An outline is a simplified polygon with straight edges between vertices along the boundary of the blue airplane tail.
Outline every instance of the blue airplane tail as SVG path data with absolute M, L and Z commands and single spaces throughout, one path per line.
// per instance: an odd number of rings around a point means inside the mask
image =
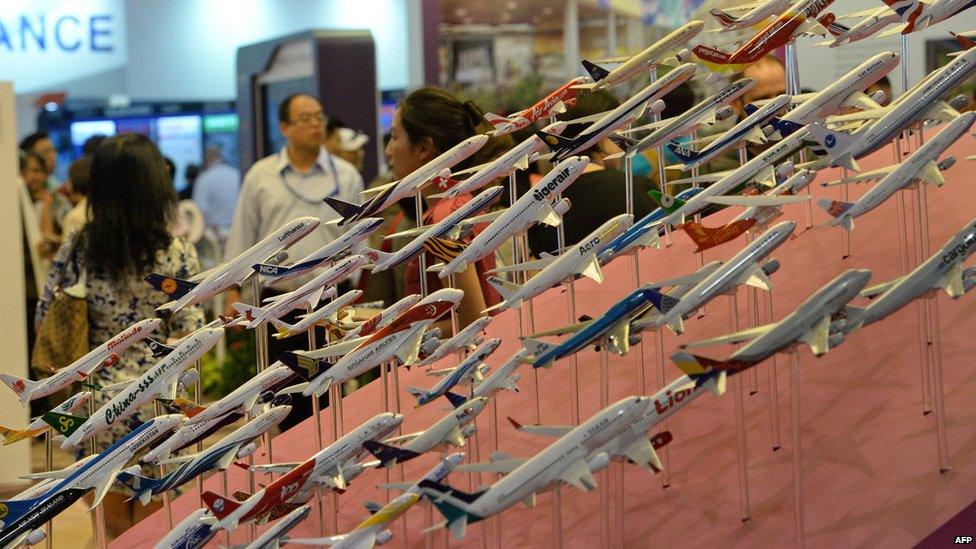
M 804 126 L 790 121 L 781 119 L 778 117 L 773 117 L 770 121 L 770 125 L 773 125 L 774 130 L 778 131 L 781 137 L 785 138 Z
M 693 164 L 705 156 L 700 151 L 696 151 L 674 142 L 670 142 L 665 145 L 685 166 Z
M 609 71 L 590 61 L 584 59 L 580 62 L 594 82 L 598 82 L 609 76 Z
M 375 441 L 368 440 L 363 443 L 363 447 L 381 462 L 378 467 L 391 467 L 394 465 L 408 461 L 422 455 L 413 451 L 400 448 Z
M 147 276 L 143 279 L 158 290 L 162 292 L 172 299 L 180 299 L 198 285 L 197 283 L 162 274 L 153 273 Z
M 648 296 L 653 306 L 662 314 L 668 313 L 679 301 L 678 299 L 661 293 L 655 288 L 647 289 Z
M 17 521 L 22 518 L 42 502 L 46 495 L 44 494 L 35 498 L 19 500 L 0 500 L 0 509 L 4 509 L 5 513 L 3 517 L 3 524 L 12 525 Z
M 486 491 L 482 491 L 472 494 L 460 491 L 450 486 L 426 479 L 419 482 L 418 486 L 431 500 L 447 521 L 447 527 L 456 539 L 462 539 L 466 524 L 477 522 L 484 518 L 469 512 L 469 505 L 475 502 Z
M 452 405 L 455 409 L 461 407 L 467 402 L 467 398 L 461 395 L 454 393 L 450 391 L 446 391 L 444 396 Z
M 323 200 L 334 210 L 342 216 L 344 220 L 347 220 L 362 212 L 363 208 L 362 206 L 353 204 L 331 197 L 325 197 Z
M 163 480 L 146 477 L 141 475 L 122 471 L 117 475 L 117 480 L 132 490 L 134 494 L 133 498 L 138 499 L 144 505 L 148 504 L 153 494 L 153 490 L 163 482 Z

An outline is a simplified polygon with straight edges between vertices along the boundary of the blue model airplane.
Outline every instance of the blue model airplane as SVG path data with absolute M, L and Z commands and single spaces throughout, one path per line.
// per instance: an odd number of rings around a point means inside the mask
M 633 317 L 640 314 L 650 307 L 652 296 L 658 295 L 654 288 L 647 286 L 642 286 L 610 308 L 600 317 L 569 326 L 535 334 L 522 339 L 523 345 L 533 356 L 533 368 L 550 367 L 554 361 L 577 352 L 588 345 L 606 338 L 608 348 L 618 354 L 622 355 L 627 353 L 631 344 L 630 328 Z M 549 343 L 533 338 L 539 336 L 564 334 L 575 333 L 570 338 L 560 343 Z
M 626 231 L 612 240 L 598 256 L 598 260 L 601 266 L 605 265 L 617 257 L 637 247 L 656 246 L 659 239 L 661 226 L 658 222 L 670 213 L 668 209 L 659 207 L 654 210 L 636 222 Z M 703 190 L 700 186 L 684 190 L 675 197 L 677 203 L 683 203 Z

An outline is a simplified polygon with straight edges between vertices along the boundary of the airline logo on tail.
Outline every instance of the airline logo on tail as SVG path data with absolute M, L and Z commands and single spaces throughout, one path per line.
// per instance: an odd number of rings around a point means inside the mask
M 756 218 L 752 217 L 747 219 L 737 220 L 718 228 L 712 228 L 706 227 L 699 223 L 691 222 L 684 223 L 679 227 L 699 246 L 695 252 L 696 254 L 705 250 L 733 240 L 750 229 L 756 222 Z
M 465 250 L 465 245 L 457 241 L 445 238 L 439 238 L 435 237 L 430 239 L 423 244 L 424 250 L 441 260 L 448 263 L 460 255 Z

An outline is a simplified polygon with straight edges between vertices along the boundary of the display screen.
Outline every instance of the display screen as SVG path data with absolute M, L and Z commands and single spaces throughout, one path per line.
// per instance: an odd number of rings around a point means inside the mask
M 156 143 L 163 155 L 173 161 L 176 166 L 176 172 L 174 176 L 174 187 L 178 193 L 183 190 L 187 184 L 185 174 L 187 166 L 191 164 L 202 165 L 203 142 L 202 129 L 202 117 L 198 115 L 189 116 L 171 116 L 158 118 L 156 122 Z

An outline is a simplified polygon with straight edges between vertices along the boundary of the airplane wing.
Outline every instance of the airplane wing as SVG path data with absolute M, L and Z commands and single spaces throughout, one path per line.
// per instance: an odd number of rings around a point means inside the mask
M 791 107 L 795 107 L 813 98 L 818 93 L 814 92 L 804 93 L 791 96 Z M 762 107 L 774 99 L 775 98 L 770 98 L 766 99 L 758 99 L 750 102 L 751 104 L 757 107 Z
M 732 196 L 718 195 L 720 196 L 707 197 L 706 201 L 712 203 L 726 205 L 751 207 L 752 206 L 777 206 L 810 201 L 811 195 L 768 195 L 746 196 Z
M 450 368 L 443 369 L 427 371 L 426 374 L 430 376 L 436 376 L 441 377 L 449 375 L 455 370 L 455 366 Z
M 425 330 L 418 328 L 405 340 L 400 344 L 394 354 L 403 364 L 407 365 L 411 364 L 417 360 L 420 350 Z
M 395 181 L 390 183 L 381 185 L 374 186 L 366 189 L 360 192 L 360 196 L 364 198 L 370 198 L 375 195 L 383 192 L 397 185 L 400 181 Z
M 639 436 L 622 450 L 623 455 L 636 464 L 653 472 L 662 470 L 663 466 L 654 449 L 649 439 L 644 436 Z
M 924 164 L 917 174 L 918 177 L 925 182 L 939 186 L 943 185 L 945 181 L 938 166 L 934 161 L 930 160 Z
M 869 110 L 882 108 L 883 107 L 868 96 L 868 95 L 861 91 L 855 91 L 846 98 L 842 103 L 842 107 L 852 107 L 864 110 Z
M 196 453 L 194 454 L 190 454 L 172 457 L 162 460 L 158 461 L 156 465 L 171 465 L 178 464 L 189 461 L 197 457 L 200 454 Z
M 134 379 L 131 379 L 122 381 L 103 386 L 99 390 L 104 393 L 109 392 L 115 392 L 120 391 L 124 389 L 134 381 Z
M 519 431 L 540 436 L 555 438 L 560 438 L 574 428 L 571 426 L 554 426 L 532 425 L 519 425 L 521 424 L 515 426 Z
M 562 218 L 552 207 L 548 202 L 544 202 L 539 206 L 541 207 L 539 222 L 554 227 L 558 227 L 562 222 Z
M 323 294 L 327 286 L 323 285 L 318 288 L 308 299 L 308 303 L 312 309 L 317 308 Z
M 630 340 L 629 342 L 631 318 L 625 318 L 614 325 L 607 334 L 609 347 L 613 351 L 620 355 L 626 354 L 629 350 L 630 346 Z
M 214 467 L 217 470 L 224 471 L 231 465 L 242 445 L 242 442 L 227 449 L 219 458 Z
M 198 283 L 200 282 L 213 273 L 224 266 L 224 264 L 220 264 L 205 271 L 199 273 L 187 279 L 190 282 Z
M 457 447 L 463 447 L 466 440 L 461 431 L 456 425 L 444 437 L 443 441 L 451 444 Z
M 583 329 L 591 324 L 592 320 L 586 321 L 557 328 L 532 334 L 526 337 L 536 338 L 539 337 L 559 335 L 563 335 L 571 333 L 575 333 Z
M 603 274 L 600 268 L 599 262 L 595 254 L 590 253 L 588 259 L 584 260 L 584 267 L 580 273 L 581 275 L 589 278 L 600 284 L 602 284 L 604 280 Z
M 477 224 L 491 222 L 502 214 L 506 210 L 498 210 L 466 218 L 462 220 L 453 228 L 448 232 L 448 236 L 456 237 L 461 231 Z M 431 228 L 430 224 L 424 226 L 402 231 L 385 236 L 383 240 L 388 240 L 396 238 L 406 238 L 419 236 Z
M 301 462 L 281 462 L 283 463 L 278 463 L 258 465 L 253 465 L 247 468 L 249 471 L 257 473 L 286 473 L 290 471 L 301 464 Z
M 699 271 L 686 275 L 654 282 L 653 282 L 644 286 L 657 287 L 691 286 L 699 283 L 709 275 L 711 271 Z
M 753 339 L 766 333 L 776 326 L 776 322 L 766 325 L 755 327 L 725 335 L 701 340 L 686 344 L 681 345 L 682 348 L 689 349 L 727 343 L 738 343 Z
M 819 320 L 813 328 L 802 336 L 800 340 L 808 344 L 815 355 L 819 356 L 825 353 L 829 350 L 829 334 L 831 315 L 825 315 Z
M 875 15 L 876 14 L 881 14 L 885 12 L 891 12 L 888 8 L 884 6 L 880 7 L 877 7 L 849 13 L 837 16 L 837 19 L 844 19 L 861 18 Z
M 490 472 L 506 474 L 509 473 L 527 461 L 526 459 L 518 458 L 510 458 L 506 459 L 501 459 L 488 462 L 459 465 L 455 470 L 461 472 Z
M 513 272 L 536 271 L 543 269 L 557 259 L 558 257 L 543 252 L 542 257 L 537 260 L 520 263 L 507 266 L 497 267 L 487 272 L 490 274 L 504 272 Z
M 100 504 L 109 490 L 115 482 L 117 476 L 121 471 L 121 465 L 114 469 L 106 472 L 105 472 L 100 480 L 97 482 L 94 499 L 89 509 L 91 511 Z
M 877 119 L 883 116 L 889 110 L 890 105 L 878 109 L 864 110 L 846 114 L 828 116 L 824 121 L 833 128 L 836 123 L 838 125 L 850 122 L 860 122 Z
M 904 279 L 904 276 L 902 276 L 880 284 L 869 287 L 861 291 L 859 295 L 868 298 L 873 298 L 884 293 Z
M 898 168 L 898 164 L 888 166 L 870 171 L 865 171 L 837 180 L 824 183 L 823 186 L 827 187 L 850 183 L 859 183 L 880 180 Z
M 600 113 L 565 121 L 568 124 L 589 124 L 599 120 L 608 114 L 613 111 L 606 111 Z
M 958 111 L 945 102 L 941 101 L 938 101 L 929 108 L 925 113 L 924 118 L 937 120 L 943 122 L 951 122 L 961 115 Z
M 393 437 L 383 440 L 383 444 L 392 445 L 404 444 L 409 442 L 423 434 L 423 431 Z
M 177 395 L 178 385 L 180 375 L 174 374 L 171 380 L 166 383 L 157 393 L 158 397 L 165 400 L 175 400 Z
M 335 343 L 313 351 L 296 351 L 296 353 L 314 359 L 321 359 L 325 358 L 338 357 L 346 354 L 355 348 L 364 341 L 367 337 L 361 337 L 345 341 Z
M 938 287 L 943 289 L 951 298 L 957 298 L 963 295 L 965 292 L 963 281 L 963 267 L 961 262 L 956 262 L 940 280 L 938 283 Z
M 558 478 L 560 481 L 584 491 L 592 491 L 596 486 L 596 482 L 584 459 L 576 459 L 561 472 Z
M 291 292 L 280 294 L 269 297 L 262 300 L 262 304 L 265 305 L 278 302 L 279 301 L 290 296 Z
M 766 274 L 760 265 L 756 264 L 750 271 L 746 271 L 736 282 L 738 284 L 743 284 L 766 290 L 771 290 L 771 282 Z

